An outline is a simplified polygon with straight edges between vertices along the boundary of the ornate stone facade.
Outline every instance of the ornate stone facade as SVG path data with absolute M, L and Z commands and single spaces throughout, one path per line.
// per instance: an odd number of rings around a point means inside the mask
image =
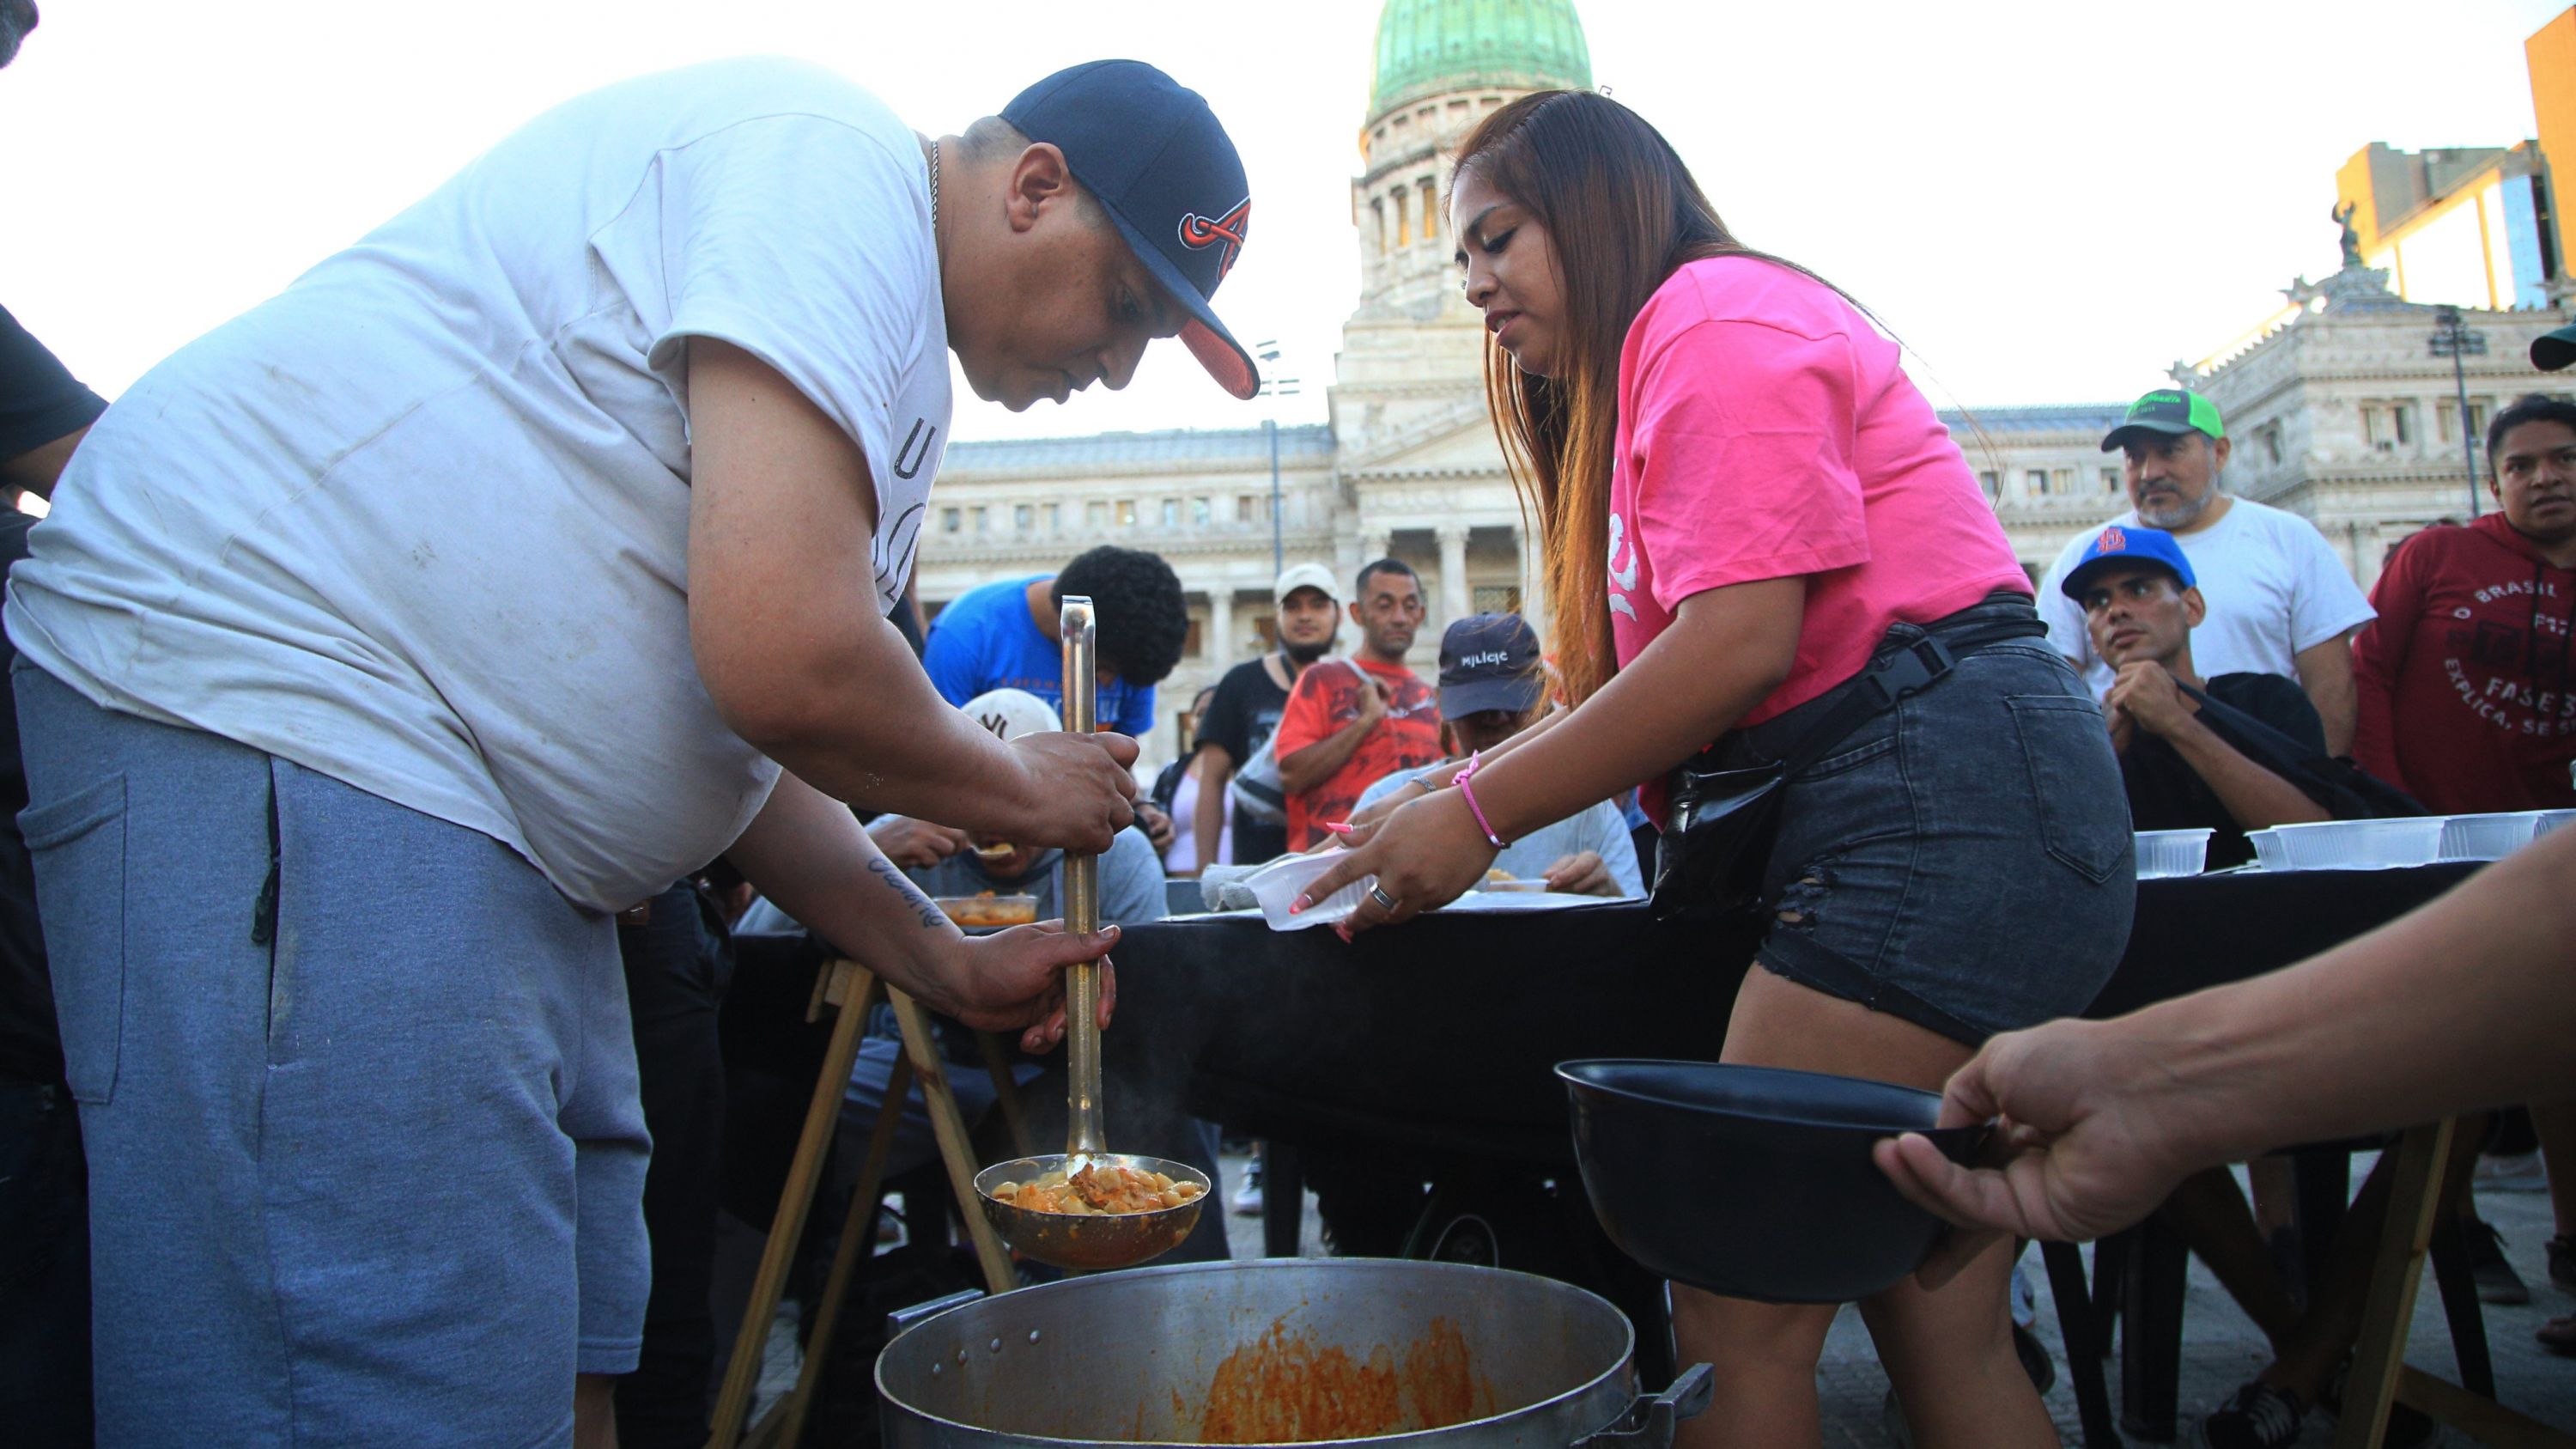
M 2532 339 L 2568 321 L 2559 310 L 2462 310 L 2463 326 L 2483 336 L 2486 352 L 2462 359 L 2470 410 L 2465 439 L 2476 459 L 2466 458 L 2452 362 L 2432 352 L 2437 308 L 2406 302 L 2388 289 L 2386 272 L 2350 266 L 2316 285 L 2300 280 L 2284 291 L 2290 304 L 2262 334 L 2220 356 L 2173 369 L 2176 381 L 2204 392 L 2219 406 L 2234 444 L 2225 482 L 2233 492 L 2301 514 L 2316 523 L 2366 589 L 2376 581 L 2388 549 L 2425 525 L 2495 508 L 2484 484 L 2483 431 L 2494 410 L 2529 392 L 2565 393 L 2565 381 L 2534 371 L 2527 357 Z

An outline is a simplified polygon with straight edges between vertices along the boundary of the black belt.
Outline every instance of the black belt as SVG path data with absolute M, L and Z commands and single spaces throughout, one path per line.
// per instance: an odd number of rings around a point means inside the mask
M 2028 596 L 2000 592 L 1967 609 L 1920 626 L 1896 625 L 1861 671 L 1820 695 L 1754 727 L 1730 733 L 1717 743 L 1721 763 L 1735 768 L 1808 755 L 1792 772 L 1813 763 L 1861 725 L 1946 676 L 1960 658 L 2009 641 L 2044 636 L 2047 631 Z

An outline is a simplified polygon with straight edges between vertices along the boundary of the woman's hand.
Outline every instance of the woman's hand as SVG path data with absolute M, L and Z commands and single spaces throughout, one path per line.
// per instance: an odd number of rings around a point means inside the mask
M 1453 790 L 1408 802 L 1383 821 L 1367 843 L 1342 852 L 1342 858 L 1309 885 L 1292 909 L 1301 910 L 1353 881 L 1376 875 L 1378 888 L 1397 902 L 1392 910 L 1365 896 L 1356 913 L 1335 929 L 1347 939 L 1359 931 L 1407 920 L 1419 912 L 1448 904 L 1484 878 L 1498 852 L 1484 837 L 1463 799 Z
M 1019 1031 L 1022 1048 L 1034 1053 L 1050 1050 L 1066 1034 L 1062 973 L 1067 966 L 1091 959 L 1100 960 L 1099 1024 L 1106 1029 L 1116 1000 L 1116 978 L 1106 953 L 1120 933 L 1114 924 L 1085 938 L 1068 932 L 1060 919 L 963 939 L 946 977 L 951 996 L 939 1008 L 976 1030 Z
M 1906 1197 L 1956 1226 L 1917 1274 L 1926 1287 L 1937 1287 L 2001 1235 L 2076 1242 L 2106 1235 L 2146 1217 L 2200 1161 L 2184 1134 L 2200 1107 L 2160 1090 L 2170 1082 L 2168 1046 L 2111 1024 L 2062 1021 L 1995 1037 L 1948 1081 L 1940 1120 L 1943 1126 L 1998 1120 L 1994 1149 L 2004 1165 L 1969 1168 L 1951 1162 L 1921 1135 L 1912 1133 L 1875 1143 L 1874 1160 Z
M 1342 846 L 1356 849 L 1373 838 L 1378 828 L 1402 806 L 1434 793 L 1436 785 L 1445 784 L 1449 770 L 1437 768 L 1426 773 L 1436 779 L 1417 778 L 1358 810 L 1334 832 Z

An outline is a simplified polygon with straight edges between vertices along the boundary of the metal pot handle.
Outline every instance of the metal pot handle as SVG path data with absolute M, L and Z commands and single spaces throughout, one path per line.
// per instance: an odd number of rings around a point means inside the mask
M 1596 1432 L 1574 1442 L 1570 1449 L 1669 1449 L 1677 1422 L 1696 1416 L 1708 1407 L 1713 1397 L 1713 1372 L 1711 1366 L 1702 1362 L 1687 1369 L 1661 1394 L 1637 1399 L 1623 1415 Z
M 984 1290 L 969 1288 L 929 1301 L 889 1312 L 886 1316 L 884 1341 L 890 1343 L 904 1333 L 941 1314 L 977 1301 L 985 1296 Z M 1707 1400 L 1703 1393 L 1702 1402 Z

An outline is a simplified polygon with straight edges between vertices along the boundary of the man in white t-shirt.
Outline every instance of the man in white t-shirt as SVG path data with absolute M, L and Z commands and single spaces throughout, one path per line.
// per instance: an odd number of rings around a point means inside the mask
M 2231 449 L 2217 408 L 2198 393 L 2172 387 L 2143 394 L 2101 444 L 2104 452 L 2122 451 L 2131 509 L 2105 526 L 2144 525 L 2170 532 L 2190 560 L 2207 606 L 2206 620 L 2192 634 L 2195 663 L 2205 674 L 2268 673 L 2298 680 L 2322 719 L 2331 753 L 2348 755 L 2358 714 L 2350 636 L 2375 616 L 2366 598 L 2315 526 L 2297 515 L 2223 493 L 2219 479 Z M 2112 673 L 2093 650 L 2082 612 L 2062 593 L 2061 582 L 2099 532 L 2089 530 L 2066 545 L 2039 588 L 2039 609 L 2056 647 L 2072 661 L 2098 695 L 2109 688 Z
M 1204 100 L 1145 64 L 1101 61 L 1054 74 L 960 135 L 923 138 L 844 78 L 795 62 L 737 59 L 619 84 L 543 114 L 410 209 L 152 370 L 93 428 L 7 591 L 32 806 L 25 813 L 92 1172 L 100 1442 L 597 1443 L 608 1379 L 633 1367 L 644 1299 L 640 1186 L 646 1153 L 613 917 L 723 853 L 766 895 L 935 1009 L 1041 1048 L 1060 1035 L 1061 967 L 1108 944 L 1036 926 L 968 942 L 868 841 L 848 806 L 901 812 L 1038 846 L 1101 851 L 1130 819 L 1132 739 L 1052 733 L 1002 743 L 941 701 L 885 613 L 904 593 L 950 418 L 949 355 L 978 394 L 1011 407 L 1129 378 L 1150 339 L 1179 334 L 1230 393 L 1253 396 L 1254 370 L 1207 304 L 1244 242 L 1249 199 L 1240 159 Z

